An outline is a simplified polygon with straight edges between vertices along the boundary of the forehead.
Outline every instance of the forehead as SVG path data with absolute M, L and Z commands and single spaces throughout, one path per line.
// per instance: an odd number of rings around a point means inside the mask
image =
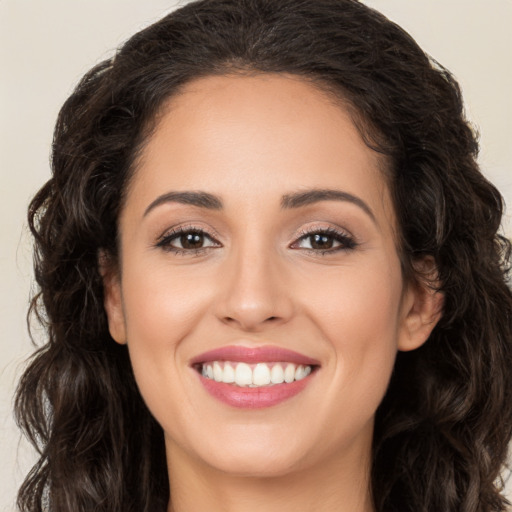
M 279 74 L 259 74 L 255 75 L 234 75 L 205 77 L 187 84 L 179 94 L 170 98 L 160 113 L 155 128 L 142 153 L 128 195 L 138 189 L 137 197 L 143 196 L 146 204 L 156 195 L 172 190 L 203 189 L 220 196 L 231 195 L 256 202 L 302 188 L 341 188 L 346 192 L 361 195 L 392 216 L 392 210 L 383 169 L 385 165 L 381 156 L 366 146 L 342 101 L 327 93 L 311 83 L 295 76 Z

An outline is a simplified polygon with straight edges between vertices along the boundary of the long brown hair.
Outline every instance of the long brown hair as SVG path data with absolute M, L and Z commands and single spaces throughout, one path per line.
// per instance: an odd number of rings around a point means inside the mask
M 372 488 L 377 512 L 497 512 L 506 510 L 499 479 L 512 433 L 512 297 L 506 282 L 509 273 L 510 243 L 498 234 L 503 208 L 501 195 L 481 174 L 476 160 L 479 144 L 465 117 L 459 87 L 448 71 L 426 55 L 407 33 L 380 14 L 354 0 L 203 0 L 188 4 L 128 40 L 113 58 L 102 62 L 85 75 L 59 113 L 53 144 L 52 177 L 36 195 L 29 208 L 29 225 L 35 239 L 35 274 L 40 290 L 31 302 L 31 310 L 46 328 L 48 340 L 33 357 L 20 382 L 16 399 L 17 420 L 41 455 L 18 493 L 20 511 L 85 512 L 165 512 L 169 493 L 162 429 L 149 413 L 137 389 L 126 350 L 110 338 L 103 306 L 103 290 L 98 268 L 99 252 L 117 258 L 117 218 L 134 164 L 152 129 L 152 123 L 163 102 L 188 82 L 201 76 L 234 72 L 291 73 L 329 89 L 346 102 L 368 146 L 388 156 L 390 185 L 398 218 L 404 276 L 418 280 L 413 261 L 428 254 L 435 259 L 445 300 L 443 317 L 422 349 L 398 355 L 389 390 L 377 412 L 373 451 Z

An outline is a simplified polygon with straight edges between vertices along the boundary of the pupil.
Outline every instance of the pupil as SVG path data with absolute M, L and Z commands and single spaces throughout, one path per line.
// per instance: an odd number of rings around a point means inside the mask
M 316 234 L 312 236 L 312 244 L 311 244 L 314 249 L 327 249 L 332 248 L 333 242 L 331 237 L 326 235 L 318 234 Z
M 204 240 L 204 235 L 197 233 L 188 233 L 180 236 L 180 241 L 183 248 L 188 249 L 194 249 L 201 248 L 203 244 Z

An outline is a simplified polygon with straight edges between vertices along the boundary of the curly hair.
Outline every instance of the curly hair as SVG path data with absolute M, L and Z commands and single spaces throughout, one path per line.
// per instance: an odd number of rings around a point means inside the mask
M 511 244 L 498 233 L 504 206 L 500 194 L 482 175 L 477 164 L 478 142 L 465 116 L 459 87 L 449 72 L 423 52 L 406 32 L 377 12 L 354 0 L 201 0 L 186 5 L 130 38 L 112 58 L 101 63 L 87 73 L 60 111 L 53 140 L 52 176 L 29 204 L 29 225 L 35 239 L 35 275 L 40 290 L 32 299 L 30 310 L 46 328 L 48 341 L 37 350 L 20 381 L 15 405 L 18 422 L 41 455 L 19 491 L 18 506 L 21 511 L 164 512 L 170 497 L 162 429 L 149 413 L 137 389 L 126 348 L 112 341 L 103 304 L 103 286 L 98 267 L 98 253 L 118 258 L 117 219 L 130 176 L 164 102 L 190 81 L 207 75 L 237 73 L 290 73 L 328 89 L 348 104 L 354 121 L 366 143 L 389 159 L 389 183 L 398 219 L 401 259 L 406 279 L 423 279 L 413 263 L 428 254 L 435 260 L 444 300 L 444 315 L 427 342 L 418 350 L 398 354 L 388 391 L 377 412 L 373 444 L 372 491 L 377 512 L 496 512 L 505 510 L 501 476 L 512 431 L 512 295 L 507 285 Z

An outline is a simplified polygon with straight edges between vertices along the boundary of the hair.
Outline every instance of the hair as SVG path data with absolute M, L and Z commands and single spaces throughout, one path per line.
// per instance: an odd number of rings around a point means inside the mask
M 496 512 L 505 510 L 501 475 L 512 430 L 512 295 L 507 285 L 511 244 L 498 233 L 504 206 L 499 192 L 482 176 L 477 163 L 478 143 L 474 132 L 466 120 L 459 88 L 451 73 L 425 54 L 406 32 L 379 13 L 354 0 L 202 0 L 185 5 L 129 39 L 112 58 L 98 64 L 84 76 L 59 113 L 53 141 L 52 176 L 31 201 L 28 221 L 35 240 L 34 267 L 39 290 L 32 300 L 29 316 L 35 315 L 47 331 L 47 340 L 34 354 L 18 385 L 15 407 L 19 424 L 41 455 L 19 491 L 18 506 L 21 511 L 165 512 L 169 489 L 162 429 L 150 414 L 137 389 L 126 348 L 114 342 L 108 331 L 98 259 L 103 252 L 115 262 L 118 256 L 117 221 L 129 180 L 164 103 L 191 81 L 205 76 L 235 73 L 288 73 L 328 89 L 349 105 L 355 123 L 367 144 L 387 158 L 387 173 L 398 221 L 399 248 L 405 279 L 424 279 L 414 262 L 427 255 L 435 261 L 440 292 L 444 295 L 443 315 L 427 342 L 416 351 L 398 354 L 389 388 L 376 414 L 371 487 L 377 512 Z

